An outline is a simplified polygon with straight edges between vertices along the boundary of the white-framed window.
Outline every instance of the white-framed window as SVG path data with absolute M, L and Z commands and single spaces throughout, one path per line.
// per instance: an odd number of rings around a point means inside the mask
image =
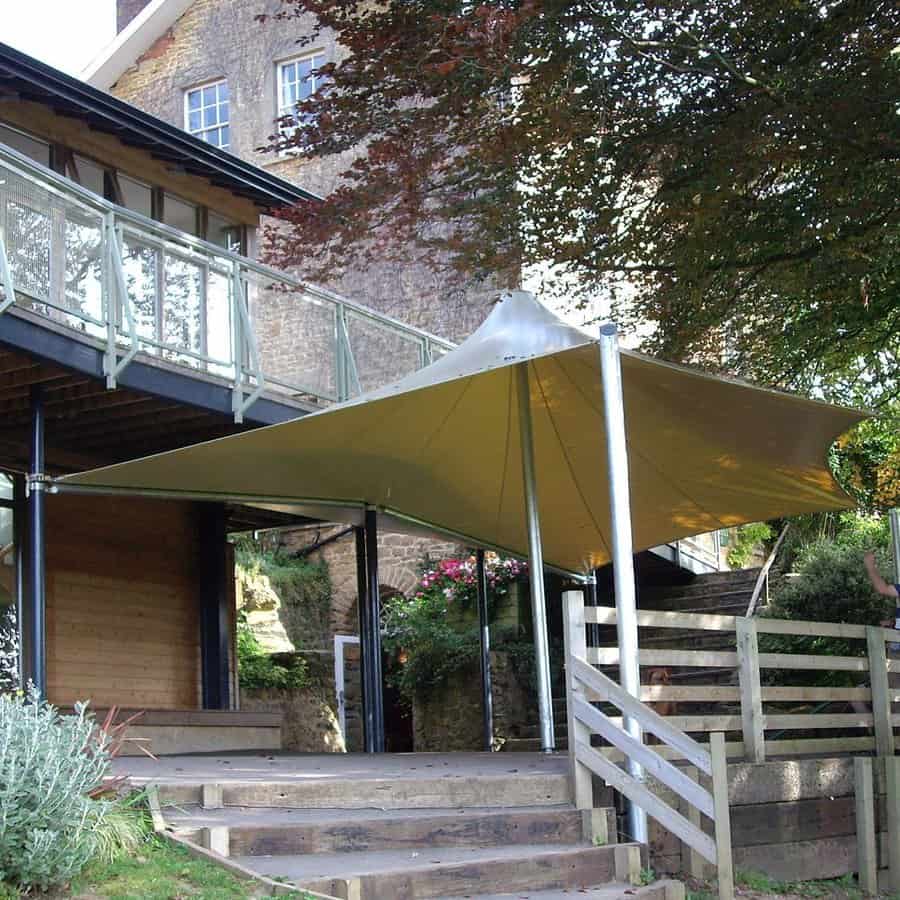
M 316 70 L 325 65 L 325 52 L 318 51 L 278 63 L 277 68 L 278 109 L 277 114 L 279 121 L 290 116 L 290 123 L 281 125 L 281 131 L 288 134 L 304 124 L 296 110 L 297 104 L 307 99 L 321 89 L 326 80 L 322 75 L 317 74 Z
M 190 133 L 222 149 L 228 149 L 230 141 L 229 89 L 227 80 L 223 79 L 218 81 L 199 86 L 185 91 L 184 100 L 185 129 Z

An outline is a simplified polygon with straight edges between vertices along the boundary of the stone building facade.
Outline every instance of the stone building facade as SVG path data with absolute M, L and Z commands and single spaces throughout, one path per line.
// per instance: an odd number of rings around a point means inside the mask
M 312 31 L 313 20 L 310 16 L 260 23 L 258 16 L 278 12 L 279 0 L 194 0 L 182 15 L 110 85 L 102 85 L 118 97 L 172 123 L 185 127 L 185 93 L 195 88 L 224 81 L 229 88 L 229 151 L 317 194 L 326 195 L 337 185 L 338 177 L 353 158 L 349 153 L 317 160 L 301 160 L 290 154 L 265 153 L 261 150 L 277 130 L 280 64 L 312 55 L 325 62 L 339 59 L 342 51 L 330 34 L 323 34 L 309 47 L 297 42 Z M 496 285 L 474 280 L 466 287 L 448 289 L 440 275 L 424 264 L 388 262 L 349 272 L 324 285 L 349 298 L 446 339 L 459 341 L 482 322 L 498 292 Z M 118 0 L 118 24 L 120 31 L 148 4 L 149 0 Z M 266 334 L 259 335 L 261 345 L 266 343 Z

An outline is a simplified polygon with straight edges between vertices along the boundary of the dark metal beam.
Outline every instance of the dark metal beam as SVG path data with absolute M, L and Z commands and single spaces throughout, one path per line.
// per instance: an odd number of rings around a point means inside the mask
M 14 309 L 0 316 L 0 343 L 100 380 L 104 379 L 103 350 L 82 340 L 45 327 L 21 315 Z M 206 378 L 189 370 L 175 371 L 137 358 L 125 368 L 118 380 L 120 387 L 146 393 L 231 416 L 232 412 L 232 393 L 229 385 Z M 296 418 L 309 410 L 261 396 L 245 414 L 245 421 L 254 424 L 273 424 Z
M 367 607 L 367 634 L 361 637 L 361 645 L 363 649 L 363 667 L 368 666 L 371 694 L 369 706 L 373 745 L 371 752 L 385 752 L 385 732 L 384 725 L 380 598 L 380 584 L 378 566 L 377 525 L 377 510 L 369 508 L 365 513 L 366 573 L 367 589 L 366 593 Z
M 481 662 L 483 729 L 483 749 L 487 752 L 493 751 L 493 723 L 492 682 L 490 652 L 490 637 L 488 615 L 488 588 L 485 565 L 485 551 L 479 548 L 476 552 L 476 579 L 479 619 Z
M 43 394 L 41 386 L 34 386 L 32 397 L 31 450 L 29 463 L 28 530 L 28 594 L 27 603 L 29 610 L 30 675 L 36 691 L 40 697 L 46 698 L 46 630 L 45 533 L 44 486 L 40 480 L 44 474 L 44 425 Z
M 230 690 L 230 595 L 226 579 L 226 520 L 224 504 L 203 503 L 198 505 L 200 544 L 200 602 L 202 697 L 204 709 L 229 709 L 231 705 Z

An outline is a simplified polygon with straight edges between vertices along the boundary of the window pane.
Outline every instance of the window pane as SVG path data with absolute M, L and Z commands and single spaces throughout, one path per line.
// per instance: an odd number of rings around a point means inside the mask
M 201 104 L 201 92 L 198 90 L 188 91 L 188 108 L 191 110 L 198 110 Z
M 196 234 L 197 222 L 196 207 L 166 192 L 164 196 L 164 209 L 163 220 L 165 224 L 191 234 Z
M 215 106 L 204 108 L 204 126 L 209 127 L 218 124 L 218 108 Z
M 202 120 L 201 113 L 199 110 L 189 112 L 188 123 L 188 129 L 192 132 L 199 130 L 201 128 Z
M 229 134 L 229 126 L 225 126 L 219 130 L 219 146 L 223 148 L 228 147 L 230 143 Z
M 20 132 L 4 125 L 0 125 L 0 142 L 22 153 L 31 159 L 49 167 L 50 163 L 50 149 L 49 144 Z
M 240 253 L 240 226 L 233 224 L 210 210 L 207 217 L 208 227 L 206 239 L 212 243 L 230 250 Z
M 203 105 L 206 106 L 213 105 L 216 101 L 216 90 L 215 86 L 211 86 L 202 89 Z
M 84 187 L 100 196 L 104 196 L 104 168 L 92 160 L 77 154 L 73 155 L 79 183 Z
M 150 218 L 152 214 L 152 192 L 150 187 L 127 176 L 120 174 L 118 178 L 122 192 L 124 205 L 127 209 L 137 212 Z

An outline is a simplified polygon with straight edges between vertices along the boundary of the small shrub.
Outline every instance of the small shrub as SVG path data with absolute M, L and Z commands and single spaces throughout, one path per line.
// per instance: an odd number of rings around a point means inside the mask
M 92 740 L 94 721 L 83 704 L 76 704 L 74 715 L 61 716 L 56 709 L 33 694 L 19 693 L 0 697 L 0 880 L 24 889 L 34 888 L 45 889 L 68 880 L 82 869 L 97 849 L 99 830 L 113 805 L 111 801 L 91 799 L 88 794 L 99 786 L 109 770 L 109 751 L 103 741 Z
M 310 681 L 307 662 L 303 659 L 296 656 L 289 666 L 278 664 L 264 650 L 246 620 L 246 613 L 239 613 L 237 636 L 238 668 L 241 687 L 249 690 L 270 689 L 298 690 L 309 686 Z

